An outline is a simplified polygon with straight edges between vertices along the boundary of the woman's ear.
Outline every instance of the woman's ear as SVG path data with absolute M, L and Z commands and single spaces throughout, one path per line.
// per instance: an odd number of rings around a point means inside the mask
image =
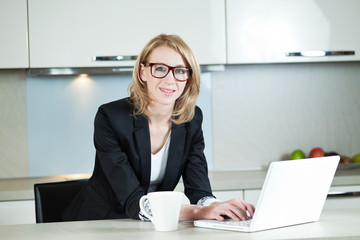
M 144 64 L 141 63 L 140 66 L 140 78 L 142 81 L 146 81 L 145 73 L 145 69 L 146 69 L 144 65 Z

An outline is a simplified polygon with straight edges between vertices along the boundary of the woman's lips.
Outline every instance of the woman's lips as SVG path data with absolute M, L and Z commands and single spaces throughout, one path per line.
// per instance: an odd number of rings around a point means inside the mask
M 175 90 L 166 88 L 160 88 L 161 92 L 167 96 L 170 96 L 174 94 L 175 92 Z

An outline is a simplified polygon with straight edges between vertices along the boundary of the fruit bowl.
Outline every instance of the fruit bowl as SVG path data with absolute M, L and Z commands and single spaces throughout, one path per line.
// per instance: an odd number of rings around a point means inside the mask
M 360 168 L 360 163 L 353 163 L 345 164 L 341 163 L 339 164 L 337 169 L 340 170 L 348 170 Z

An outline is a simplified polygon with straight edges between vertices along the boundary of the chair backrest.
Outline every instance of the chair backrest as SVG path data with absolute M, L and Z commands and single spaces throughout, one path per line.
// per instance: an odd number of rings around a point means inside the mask
M 88 179 L 78 179 L 80 180 L 75 180 L 59 182 L 42 183 L 34 184 L 35 207 L 36 217 L 36 223 L 55 222 L 61 222 L 62 220 L 61 216 L 65 209 L 71 201 L 85 184 L 87 183 Z

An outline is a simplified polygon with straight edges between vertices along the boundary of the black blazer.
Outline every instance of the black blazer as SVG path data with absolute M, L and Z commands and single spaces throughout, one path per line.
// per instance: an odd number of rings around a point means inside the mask
M 150 183 L 151 161 L 151 152 L 149 126 L 147 116 L 133 116 L 133 107 L 128 98 L 104 104 L 99 108 L 95 118 L 94 144 L 96 149 L 95 165 L 93 173 L 88 183 L 81 191 L 63 214 L 63 221 L 76 220 L 105 219 L 112 218 L 131 218 L 138 219 L 140 197 L 146 194 Z M 212 196 L 210 184 L 208 177 L 207 163 L 203 152 L 204 148 L 204 140 L 201 126 L 203 118 L 200 108 L 196 107 L 194 117 L 191 122 L 172 126 L 168 159 L 164 178 L 162 183 L 158 186 L 157 191 L 174 190 L 182 175 L 186 195 L 193 205 L 200 199 L 205 196 Z

